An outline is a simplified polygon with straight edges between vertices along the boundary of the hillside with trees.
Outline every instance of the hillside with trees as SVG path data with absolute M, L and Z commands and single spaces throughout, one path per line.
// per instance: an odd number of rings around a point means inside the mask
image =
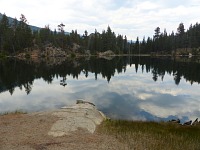
M 141 40 L 137 37 L 136 42 L 128 42 L 126 35 L 116 35 L 114 31 L 108 26 L 106 30 L 104 30 L 100 33 L 95 29 L 94 33 L 88 34 L 86 29 L 82 36 L 76 30 L 72 30 L 69 34 L 66 34 L 65 29 L 65 25 L 62 23 L 58 24 L 58 28 L 53 31 L 50 28 L 48 24 L 43 28 L 38 28 L 38 30 L 32 30 L 28 23 L 25 15 L 21 14 L 19 22 L 16 18 L 11 21 L 4 13 L 0 19 L 0 50 L 1 54 L 11 55 L 15 55 L 25 51 L 33 51 L 34 49 L 38 49 L 44 51 L 46 45 L 50 45 L 55 48 L 56 47 L 63 51 L 67 54 L 74 53 L 85 54 L 87 53 L 95 55 L 100 52 L 104 52 L 108 50 L 112 51 L 116 54 L 129 54 L 134 55 L 138 54 L 167 55 L 187 55 L 190 53 L 196 55 L 200 55 L 200 24 L 198 23 L 192 25 L 186 30 L 183 23 L 178 24 L 177 32 L 167 33 L 166 28 L 162 33 L 159 26 L 155 28 L 155 34 L 151 37 L 144 38 Z M 76 48 L 74 49 L 74 45 Z
M 140 52 L 143 54 L 148 53 L 146 54 L 153 53 L 163 54 L 182 55 L 188 55 L 188 53 L 194 54 L 195 55 L 199 55 L 200 53 L 200 24 L 198 23 L 197 23 L 194 25 L 191 24 L 189 28 L 189 29 L 186 30 L 183 23 L 180 23 L 178 27 L 177 28 L 177 32 L 175 33 L 173 32 L 169 34 L 167 33 L 166 29 L 162 32 L 161 32 L 159 27 L 158 27 L 154 30 L 155 32 L 153 38 L 148 37 L 147 40 L 143 39 L 139 46 L 140 46 Z

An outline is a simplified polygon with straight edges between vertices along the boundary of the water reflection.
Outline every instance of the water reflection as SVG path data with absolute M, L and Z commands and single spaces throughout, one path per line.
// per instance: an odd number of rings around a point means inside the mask
M 89 59 L 82 58 L 75 60 L 66 60 L 58 65 L 54 65 L 43 62 L 37 63 L 20 61 L 12 59 L 0 62 L 0 112 L 11 111 L 18 109 L 22 109 L 28 111 L 37 111 L 58 108 L 64 105 L 69 105 L 74 104 L 76 99 L 82 98 L 90 101 L 96 104 L 98 108 L 112 118 L 119 119 L 144 120 L 168 120 L 173 118 L 179 118 L 183 121 L 200 117 L 199 92 L 200 88 L 199 84 L 200 80 L 200 64 L 198 59 L 191 60 L 183 58 L 181 59 L 163 58 L 137 57 L 116 57 L 111 60 L 93 58 Z

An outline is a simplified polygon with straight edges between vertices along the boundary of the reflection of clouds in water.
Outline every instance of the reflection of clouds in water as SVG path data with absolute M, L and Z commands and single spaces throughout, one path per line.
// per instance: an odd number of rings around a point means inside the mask
M 48 84 L 41 79 L 37 79 L 39 80 L 35 80 L 32 91 L 31 92 L 29 95 L 26 95 L 24 91 L 22 91 L 16 90 L 13 95 L 14 96 L 5 96 L 5 100 L 4 98 L 0 100 L 0 102 L 4 103 L 5 107 L 0 106 L 0 110 L 1 112 L 10 111 L 14 111 L 18 109 L 21 109 L 29 111 L 40 111 L 48 109 L 52 109 L 57 108 L 66 104 L 70 104 L 72 102 L 68 101 L 64 101 L 65 99 L 65 90 L 69 90 L 68 87 L 65 88 L 61 86 L 58 79 L 56 79 L 51 83 L 53 84 Z M 0 95 L 1 98 L 2 96 L 3 95 Z
M 200 108 L 198 104 L 199 104 L 200 100 L 198 99 L 199 95 L 198 91 L 199 87 L 200 86 L 196 86 L 193 90 L 193 86 L 191 86 L 187 83 L 183 82 L 181 86 L 176 86 L 173 82 L 173 81 L 169 75 L 165 75 L 165 80 L 162 82 L 151 82 L 153 81 L 148 79 L 150 79 L 148 74 L 145 76 L 141 77 L 140 75 L 134 75 L 134 74 L 127 76 L 121 80 L 119 79 L 112 84 L 115 92 L 120 93 L 128 93 L 135 98 L 139 100 L 145 100 L 143 103 L 142 101 L 138 103 L 133 102 L 133 103 L 138 105 L 139 109 L 140 110 L 144 110 L 144 112 L 148 112 L 154 116 L 162 118 L 169 118 L 170 114 L 172 116 L 177 116 L 180 118 L 188 118 L 184 116 L 188 116 L 192 119 L 196 119 L 195 118 L 200 116 Z M 147 80 L 145 79 L 148 78 Z
M 182 93 L 184 91 L 182 89 L 176 88 L 164 88 L 163 86 L 161 87 L 157 87 L 153 89 L 154 92 L 162 94 L 169 94 L 175 96 L 176 96 Z
M 67 77 L 67 86 L 64 87 L 60 85 L 60 80 L 63 78 L 54 78 L 52 84 L 48 84 L 41 79 L 38 79 L 34 81 L 33 89 L 29 95 L 25 95 L 27 94 L 22 90 L 21 92 L 18 88 L 16 88 L 14 93 L 11 97 L 9 92 L 5 92 L 0 94 L 0 112 L 14 111 L 20 109 L 28 111 L 41 111 L 51 109 L 59 108 L 65 105 L 71 105 L 76 103 L 76 99 L 85 98 L 85 99 L 89 98 L 89 100 L 92 100 L 94 95 L 92 94 L 90 89 L 92 89 L 96 87 L 100 84 L 106 84 L 107 86 L 107 81 L 101 80 L 98 81 L 98 82 L 91 78 L 87 78 L 86 80 L 80 80 L 74 79 L 71 77 Z M 90 83 L 92 82 L 93 84 Z
M 101 105 L 99 107 L 100 111 L 101 110 L 107 115 L 112 118 L 119 119 L 125 119 L 140 120 L 144 120 L 144 117 L 137 115 L 139 112 L 138 106 L 137 104 L 137 100 L 134 100 L 134 98 L 131 102 L 130 99 L 131 99 L 130 95 L 121 95 L 117 93 L 113 92 L 107 92 L 106 94 L 105 92 L 103 96 L 99 95 L 98 100 L 96 103 L 98 106 L 100 101 Z M 105 101 L 103 102 L 109 101 L 110 103 L 108 106 L 104 107 L 103 103 L 101 100 Z
M 97 81 L 95 79 L 95 75 L 91 72 L 87 78 L 82 72 L 78 80 L 72 78 L 74 77 L 67 76 L 67 86 L 64 87 L 60 85 L 60 80 L 63 78 L 55 78 L 51 84 L 47 84 L 41 79 L 35 80 L 33 86 L 31 93 L 27 96 L 25 92 L 16 88 L 12 97 L 8 92 L 0 93 L 0 112 L 10 111 L 14 111 L 18 109 L 24 109 L 30 111 L 39 111 L 58 108 L 65 105 L 71 105 L 75 103 L 76 99 L 84 99 L 92 102 L 101 110 L 111 118 L 137 120 L 153 120 L 170 119 L 174 117 L 178 117 L 187 120 L 189 116 L 193 120 L 200 116 L 200 102 L 199 95 L 200 87 L 197 83 L 191 86 L 188 82 L 183 82 L 178 86 L 174 84 L 173 78 L 169 75 L 165 75 L 164 81 L 153 82 L 151 73 L 142 73 L 139 66 L 138 72 L 135 73 L 134 65 L 131 67 L 127 66 L 125 73 L 116 74 L 111 80 L 109 85 L 106 80 L 99 77 Z
M 137 96 L 139 100 L 146 100 L 151 98 L 152 96 L 153 98 L 153 94 L 141 93 L 140 92 Z

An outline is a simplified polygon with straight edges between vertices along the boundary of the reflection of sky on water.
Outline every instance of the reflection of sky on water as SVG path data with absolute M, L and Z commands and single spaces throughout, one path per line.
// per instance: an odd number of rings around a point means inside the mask
M 193 120 L 200 116 L 200 85 L 195 83 L 192 85 L 183 79 L 178 86 L 174 84 L 173 76 L 168 75 L 166 74 L 163 81 L 159 78 L 157 82 L 152 81 L 152 73 L 142 73 L 141 68 L 139 68 L 137 74 L 135 71 L 134 64 L 131 68 L 128 65 L 125 73 L 117 74 L 113 77 L 111 79 L 109 83 L 99 75 L 97 80 L 95 80 L 95 74 L 89 73 L 88 79 L 82 74 L 80 75 L 78 80 L 68 76 L 67 79 L 67 86 L 64 87 L 60 85 L 61 78 L 55 78 L 51 84 L 48 84 L 41 79 L 35 80 L 30 94 L 26 95 L 25 91 L 18 88 L 16 88 L 14 94 L 11 96 L 9 92 L 0 93 L 0 112 L 13 111 L 21 109 L 28 111 L 39 111 L 58 108 L 67 105 L 71 105 L 75 103 L 76 99 L 84 99 L 95 103 L 99 109 L 112 118 L 119 119 L 144 120 L 168 120 L 174 118 L 179 118 L 183 121 L 191 119 Z

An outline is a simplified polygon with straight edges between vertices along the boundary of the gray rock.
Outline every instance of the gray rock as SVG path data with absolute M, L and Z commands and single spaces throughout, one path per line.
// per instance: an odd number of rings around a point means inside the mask
M 92 103 L 87 101 L 85 101 L 82 99 L 78 99 L 76 102 L 76 104 L 86 104 L 87 103 L 91 105 L 96 106 Z
M 175 123 L 179 124 L 180 123 L 180 119 L 175 119 L 177 120 L 173 119 L 168 122 Z
M 184 123 L 185 124 L 182 124 L 186 126 L 191 125 L 192 121 L 192 120 L 189 121 Z
M 194 126 L 199 124 L 198 119 L 197 117 L 196 119 L 192 124 L 193 126 L 194 124 Z
M 87 131 L 91 133 L 94 133 L 95 130 L 97 125 L 100 125 L 102 121 L 106 119 L 105 115 L 101 112 L 97 110 L 95 106 L 92 103 L 81 100 L 78 100 L 76 105 L 69 107 L 62 107 L 62 109 L 60 109 L 54 112 L 53 115 L 58 117 L 60 119 L 56 122 L 55 122 L 48 133 L 48 135 L 50 135 L 56 137 L 60 136 L 69 135 L 75 131 L 79 129 L 82 129 Z

